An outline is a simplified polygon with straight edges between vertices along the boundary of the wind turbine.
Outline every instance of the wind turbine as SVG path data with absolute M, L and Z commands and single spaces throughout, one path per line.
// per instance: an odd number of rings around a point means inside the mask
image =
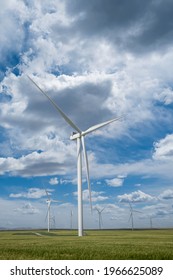
M 56 224 L 55 215 L 52 215 L 51 218 L 51 223 L 52 221 L 51 226 L 55 229 L 56 228 Z
M 28 76 L 29 79 L 50 102 L 54 107 L 60 114 L 64 119 L 75 131 L 70 137 L 71 140 L 76 140 L 77 142 L 77 175 L 78 195 L 78 236 L 83 236 L 83 211 L 82 190 L 82 150 L 83 148 L 84 159 L 85 163 L 87 180 L 88 186 L 91 209 L 92 211 L 91 192 L 89 176 L 89 168 L 88 159 L 85 146 L 84 137 L 85 136 L 90 133 L 113 122 L 120 120 L 122 117 L 115 118 L 93 126 L 84 131 L 83 131 L 76 125 L 72 122 L 72 121 L 61 109 L 49 96 L 46 92 L 45 92 L 37 85 L 35 81 Z
M 48 233 L 50 230 L 50 226 L 51 220 L 52 216 L 51 218 L 50 213 L 51 203 L 54 202 L 60 202 L 56 200 L 52 200 L 47 190 L 45 190 L 47 197 L 46 204 L 47 202 L 48 208 L 46 217 L 48 220 Z M 55 218 L 53 218 L 53 219 L 55 223 Z
M 153 227 L 152 217 L 150 217 L 150 229 L 154 228 Z
M 70 213 L 70 227 L 72 231 L 73 225 L 73 210 L 71 210 Z
M 134 212 L 141 213 L 141 212 L 133 209 L 131 203 L 129 202 L 130 211 L 129 222 L 131 219 L 132 229 L 133 231 L 134 227 L 134 221 L 133 214 Z
M 101 229 L 102 224 L 103 226 L 102 216 L 101 215 L 103 211 L 105 208 L 103 208 L 100 210 L 99 208 L 95 207 L 95 208 L 98 213 L 99 217 L 99 229 Z

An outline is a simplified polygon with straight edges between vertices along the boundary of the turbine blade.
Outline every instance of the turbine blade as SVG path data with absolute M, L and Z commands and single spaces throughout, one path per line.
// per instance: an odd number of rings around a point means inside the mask
M 46 214 L 45 221 L 47 220 L 48 216 L 49 209 L 48 209 Z
M 44 96 L 46 96 L 46 97 L 55 108 L 61 115 L 70 126 L 80 133 L 81 133 L 81 131 L 69 118 L 60 108 L 49 96 L 50 95 L 47 95 L 47 93 L 42 90 L 30 76 L 27 76 L 30 80 L 41 92 Z
M 98 129 L 107 125 L 115 121 L 117 121 L 121 119 L 122 119 L 122 115 L 121 117 L 118 117 L 102 123 L 95 125 L 87 129 L 86 131 L 82 132 L 82 134 L 83 136 Z
M 129 203 L 130 210 L 132 213 L 133 209 L 130 202 Z
M 48 198 L 48 200 L 50 200 L 50 196 L 47 190 L 45 189 L 46 194 Z
M 139 213 L 143 213 L 142 212 L 137 210 L 133 210 L 133 212 Z
M 81 139 L 84 155 L 84 159 L 86 171 L 87 181 L 88 186 L 89 196 L 91 211 L 92 213 L 92 206 L 91 191 L 90 181 L 89 174 L 89 167 L 87 153 L 86 151 L 84 138 L 82 135 Z
M 129 217 L 128 223 L 132 218 L 132 212 Z

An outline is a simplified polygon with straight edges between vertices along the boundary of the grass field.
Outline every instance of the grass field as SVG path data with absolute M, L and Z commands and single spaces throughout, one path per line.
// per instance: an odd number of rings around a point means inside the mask
M 48 260 L 52 259 L 57 260 L 114 260 L 118 259 L 131 260 L 135 259 L 139 260 L 143 259 L 148 260 L 173 260 L 173 229 L 166 229 L 164 230 L 136 230 L 132 231 L 128 230 L 103 230 L 99 231 L 95 230 L 87 231 L 85 237 L 78 237 L 76 231 L 68 231 L 62 230 L 52 231 L 48 234 L 45 230 L 31 231 L 0 231 L 0 260 L 37 260 L 41 259 Z

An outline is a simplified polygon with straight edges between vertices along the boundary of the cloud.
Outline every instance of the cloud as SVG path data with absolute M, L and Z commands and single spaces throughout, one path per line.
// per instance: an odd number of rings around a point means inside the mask
M 6 3 L 2 1 L 1 2 L 1 6 L 0 17 L 3 18 L 0 28 L 0 39 L 1 43 L 0 50 L 0 55 L 1 65 L 2 65 L 0 73 L 1 73 L 0 78 L 0 79 L 5 76 L 4 73 L 6 71 L 11 67 L 14 67 L 19 63 L 20 59 L 20 52 L 21 54 L 23 48 L 24 40 L 26 40 L 24 28 L 19 27 L 24 23 L 23 19 L 24 6 L 23 2 L 18 2 L 14 0 L 11 0 Z
M 57 175 L 57 169 L 59 175 L 66 175 L 74 177 L 76 173 L 75 157 L 76 151 L 74 146 L 68 145 L 62 142 L 58 143 L 55 146 L 47 147 L 47 151 L 39 152 L 32 152 L 29 154 L 16 158 L 11 157 L 3 158 L 1 156 L 0 161 L 1 169 L 0 173 L 4 174 L 7 172 L 14 175 L 19 175 L 25 177 L 33 175 Z M 160 178 L 166 178 L 171 179 L 173 175 L 172 176 L 170 161 L 172 161 L 171 152 L 171 145 L 172 135 L 169 136 L 154 145 L 154 151 L 153 155 L 151 159 L 141 159 L 141 160 L 122 163 L 113 164 L 109 163 L 103 163 L 98 161 L 97 154 L 93 152 L 89 152 L 89 161 L 91 178 L 104 178 L 104 176 L 111 176 L 113 177 L 122 173 L 129 175 L 141 175 L 153 177 L 157 176 Z M 114 180 L 117 184 L 123 181 L 123 179 L 117 177 L 118 180 Z M 69 184 L 72 180 L 68 179 Z M 112 181 L 106 181 L 110 183 Z
M 91 191 L 91 196 L 92 202 L 99 202 L 104 201 L 108 199 L 108 196 L 103 195 L 106 193 L 104 192 L 100 191 L 102 192 Z M 85 202 L 89 202 L 90 198 L 89 197 L 89 192 L 88 190 L 84 190 L 83 193 L 83 201 Z M 76 198 L 78 194 L 79 193 L 75 192 L 73 194 Z
M 76 178 L 69 180 L 71 179 L 62 179 L 62 177 L 59 181 L 61 185 L 62 185 L 66 184 L 64 185 L 69 184 L 77 185 L 77 179 Z M 85 181 L 87 181 L 83 179 L 83 183 Z
M 141 51 L 146 52 L 159 46 L 163 46 L 171 44 L 172 40 L 171 16 L 172 2 L 168 0 L 166 2 L 162 0 L 158 2 L 156 1 L 144 1 L 142 4 L 135 0 L 129 2 L 109 0 L 108 2 L 95 0 L 91 4 L 87 3 L 80 3 L 80 1 L 75 1 L 75 3 L 71 3 L 70 1 L 66 1 L 68 14 L 76 18 L 71 28 L 75 31 L 81 32 L 83 36 L 88 38 L 89 36 L 93 38 L 98 37 L 100 38 L 105 37 L 123 49 L 131 50 L 131 52 L 137 52 Z
M 138 183 L 134 185 L 137 187 L 140 187 L 141 185 L 142 184 Z
M 124 181 L 124 176 L 122 177 L 123 176 L 118 176 L 118 177 L 113 179 L 109 179 L 105 180 L 108 186 L 113 187 L 121 187 L 123 185 Z
M 150 202 L 157 201 L 157 198 L 143 192 L 139 190 L 134 192 L 133 192 L 129 194 L 125 194 L 117 196 L 117 197 L 120 203 L 121 202 L 127 203 L 132 202 L 137 203 Z
M 162 92 L 159 94 L 159 98 L 162 103 L 163 101 L 165 105 L 169 105 L 173 103 L 173 90 L 169 87 L 165 88 L 164 88 Z
M 155 148 L 153 156 L 154 159 L 159 160 L 172 160 L 173 152 L 173 134 L 169 134 L 164 138 L 162 139 L 157 142 L 154 143 L 154 148 Z
M 61 185 L 68 184 L 72 183 L 70 184 L 75 184 L 76 186 L 77 182 L 76 178 L 71 180 L 69 179 L 63 179 L 61 178 L 59 179 L 56 177 L 52 178 L 51 178 L 49 182 L 49 184 L 53 185 L 57 185 L 60 184 Z
M 173 190 L 169 189 L 164 191 L 159 195 L 159 197 L 160 199 L 169 200 L 169 199 L 173 199 Z
M 155 212 L 155 217 L 159 217 L 162 216 L 160 217 L 165 216 L 172 214 L 173 214 L 173 211 L 163 210 L 157 210 L 156 214 Z
M 57 177 L 53 177 L 55 178 L 51 178 L 49 182 L 49 184 L 54 185 L 60 184 L 59 183 L 59 181 Z
M 35 175 L 56 175 L 57 173 L 57 169 L 59 170 L 59 174 L 66 174 L 66 167 L 68 170 L 69 166 L 71 166 L 70 170 L 74 173 L 75 169 L 73 154 L 73 149 L 69 148 L 71 147 L 66 148 L 66 153 L 63 149 L 62 151 L 60 147 L 57 143 L 56 147 L 51 149 L 51 148 L 44 152 L 35 151 L 17 158 L 18 159 L 11 157 L 4 158 L 0 158 L 1 169 L 0 173 L 2 174 L 6 172 L 8 172 L 12 174 L 19 175 L 25 177 Z M 71 157 L 70 159 L 70 155 L 71 153 Z M 56 155 L 58 154 L 59 156 Z
M 11 198 L 21 198 L 34 199 L 38 199 L 46 196 L 45 190 L 44 189 L 34 188 L 29 188 L 27 192 L 17 193 L 16 194 L 12 193 L 8 196 Z M 50 189 L 47 191 L 51 192 L 54 190 L 50 190 Z
M 28 203 L 24 204 L 20 209 L 19 207 L 13 210 L 16 212 L 20 212 L 20 213 L 29 215 L 38 214 L 39 212 L 39 210 L 33 207 L 31 203 Z

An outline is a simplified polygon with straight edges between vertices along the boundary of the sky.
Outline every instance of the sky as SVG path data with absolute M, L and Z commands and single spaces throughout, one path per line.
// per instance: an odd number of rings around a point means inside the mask
M 92 195 L 93 213 L 91 213 L 86 178 L 85 166 L 83 166 L 83 190 L 84 228 L 99 228 L 99 217 L 96 208 L 102 211 L 102 228 L 131 228 L 131 215 L 133 214 L 135 228 L 146 228 L 155 227 L 173 227 L 173 81 L 172 72 L 173 50 L 173 20 L 172 16 L 173 0 L 148 0 L 144 1 L 134 0 L 94 0 L 90 1 L 70 0 L 36 0 L 0 0 L 0 43 L 0 197 L 0 229 L 33 228 L 46 228 L 47 198 L 45 188 L 52 200 L 60 201 L 51 203 L 51 226 L 58 228 L 77 228 L 77 167 L 76 142 L 69 140 L 73 130 L 27 77 L 29 75 L 58 105 L 64 112 L 81 130 L 85 130 L 91 126 L 123 115 L 121 120 L 115 122 L 86 136 L 85 141 L 88 154 Z

